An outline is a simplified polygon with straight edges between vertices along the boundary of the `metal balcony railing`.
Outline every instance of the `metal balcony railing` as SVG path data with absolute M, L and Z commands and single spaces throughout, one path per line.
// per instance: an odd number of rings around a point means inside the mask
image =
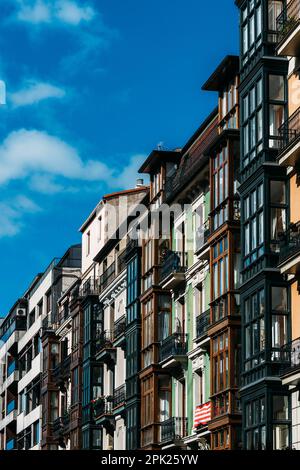
M 175 333 L 161 342 L 160 351 L 160 361 L 163 361 L 169 358 L 176 356 L 181 356 L 186 355 L 187 351 L 187 334 Z
M 281 375 L 295 371 L 300 371 L 300 338 L 298 338 L 283 346 L 281 350 L 281 359 L 282 363 L 281 370 Z
M 125 315 L 124 315 L 115 322 L 114 323 L 114 340 L 115 340 L 124 334 L 126 326 L 126 319 Z
M 113 346 L 114 335 L 113 331 L 109 330 L 104 330 L 106 331 L 99 332 L 96 337 L 95 340 L 96 352 L 100 352 L 102 350 L 106 348 L 112 348 Z
M 115 278 L 116 274 L 115 263 L 114 261 L 105 271 L 100 277 L 100 287 L 101 291 L 105 289 Z
M 295 224 L 291 224 L 288 230 L 283 234 L 282 234 L 279 242 L 280 246 L 280 263 L 286 260 L 292 256 L 300 252 L 300 221 Z
M 161 443 L 172 442 L 179 440 L 187 436 L 188 428 L 188 422 L 187 418 L 173 417 L 161 423 L 161 437 L 160 439 Z
M 186 272 L 187 268 L 187 252 L 177 252 L 169 250 L 166 254 L 163 260 L 160 272 L 160 281 L 162 281 L 172 274 L 182 273 Z
M 53 423 L 52 430 L 53 430 L 53 434 L 58 434 L 67 432 L 69 428 L 70 420 L 70 412 L 68 411 L 66 411 L 63 416 L 57 418 Z
M 207 311 L 203 313 L 196 317 L 196 330 L 197 338 L 199 338 L 199 339 L 205 336 L 206 336 L 208 328 L 210 324 L 210 310 L 208 309 Z
M 84 282 L 80 288 L 79 293 L 80 297 L 84 298 L 90 295 L 99 295 L 100 291 L 100 287 L 99 282 L 98 280 L 94 278 L 91 278 Z
M 276 23 L 278 35 L 278 40 L 279 42 L 283 41 L 296 26 L 299 22 L 300 18 L 300 0 L 291 0 L 283 9 L 281 13 L 277 18 Z
M 125 403 L 126 393 L 126 391 L 125 384 L 121 386 L 114 390 L 113 401 L 113 408 L 116 408 L 120 406 Z
M 280 153 L 284 152 L 300 135 L 300 106 L 289 118 L 287 121 L 283 123 L 279 129 L 279 136 L 280 138 L 279 143 Z
M 93 404 L 93 412 L 95 417 L 98 418 L 105 415 L 110 415 L 112 414 L 113 404 L 112 397 L 105 397 L 105 396 L 97 399 Z

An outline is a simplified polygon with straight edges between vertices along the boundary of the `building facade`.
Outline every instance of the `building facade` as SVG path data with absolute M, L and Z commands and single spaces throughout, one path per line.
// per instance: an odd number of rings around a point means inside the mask
M 150 177 L 149 187 L 139 180 L 136 187 L 104 196 L 80 228 L 82 240 L 35 278 L 22 297 L 18 299 L 0 325 L 0 449 L 87 450 L 160 450 L 174 447 L 191 450 L 263 450 L 300 449 L 300 323 L 299 319 L 300 273 L 300 197 L 299 182 L 300 154 L 300 0 L 235 0 L 240 16 L 240 56 L 226 56 L 204 84 L 202 90 L 216 93 L 216 107 L 181 148 L 170 150 L 159 147 L 152 151 L 137 171 Z

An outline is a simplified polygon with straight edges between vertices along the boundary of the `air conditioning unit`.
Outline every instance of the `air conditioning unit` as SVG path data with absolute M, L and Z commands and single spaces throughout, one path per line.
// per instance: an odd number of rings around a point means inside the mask
M 22 317 L 26 316 L 26 309 L 18 309 L 17 312 L 17 316 Z

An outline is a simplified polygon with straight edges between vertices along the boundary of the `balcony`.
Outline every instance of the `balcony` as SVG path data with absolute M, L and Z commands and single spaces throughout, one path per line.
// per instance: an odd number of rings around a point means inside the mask
M 94 401 L 93 406 L 93 412 L 94 418 L 97 424 L 103 426 L 108 434 L 113 435 L 115 428 L 115 421 L 113 413 L 113 397 L 109 396 L 101 397 Z
M 203 313 L 196 317 L 196 333 L 197 337 L 196 339 L 200 341 L 206 338 L 207 336 L 207 331 L 209 327 L 210 323 L 210 310 L 208 309 L 207 311 Z
M 291 224 L 287 232 L 283 234 L 280 240 L 280 256 L 279 265 L 282 274 L 295 274 L 299 273 L 300 269 L 300 221 L 295 224 Z
M 81 298 L 85 298 L 91 296 L 96 296 L 100 294 L 100 287 L 98 279 L 90 278 L 82 284 L 81 288 L 80 286 L 79 294 Z
M 161 342 L 160 351 L 160 362 L 163 369 L 168 369 L 170 373 L 174 370 L 183 367 L 187 364 L 187 349 L 188 345 L 187 340 L 187 334 L 175 333 L 174 334 L 165 339 Z
M 100 290 L 101 292 L 114 280 L 116 276 L 116 272 L 115 263 L 112 263 L 104 272 L 100 277 Z
M 187 253 L 171 251 L 169 250 L 165 255 L 160 271 L 160 284 L 162 288 L 169 289 L 173 289 L 177 287 L 185 281 L 185 273 L 187 269 Z
M 64 360 L 55 367 L 52 373 L 52 377 L 61 390 L 62 391 L 64 390 L 66 386 L 66 382 L 67 382 L 70 376 L 70 371 L 71 355 L 68 355 Z
M 126 319 L 125 315 L 120 318 L 114 323 L 114 329 L 113 342 L 115 347 L 124 347 L 125 345 L 125 337 L 124 335 L 126 327 Z
M 11 324 L 9 327 L 4 327 L 0 328 L 0 341 L 7 342 L 9 338 L 13 335 L 14 332 L 19 331 L 26 331 L 26 317 L 17 317 Z M 15 338 L 15 343 L 19 339 L 17 335 Z
M 95 351 L 97 360 L 98 360 L 107 364 L 109 368 L 112 368 L 115 363 L 116 359 L 116 349 L 114 345 L 114 335 L 113 331 L 109 330 L 104 330 L 106 331 L 101 332 L 96 336 L 95 341 Z
M 283 56 L 291 56 L 298 57 L 300 50 L 300 0 L 291 0 L 285 7 L 280 15 L 278 16 L 277 21 L 278 42 L 277 49 L 277 54 Z
M 126 384 L 122 385 L 116 389 L 114 390 L 113 401 L 113 409 L 119 408 L 124 405 L 125 405 L 126 394 L 126 390 L 125 385 Z
M 300 106 L 279 129 L 280 142 L 280 146 L 278 158 L 278 163 L 283 166 L 287 166 L 297 167 L 300 161 Z
M 64 415 L 60 417 L 57 418 L 53 423 L 52 427 L 52 431 L 54 438 L 59 438 L 69 433 L 70 421 L 70 415 L 69 411 L 66 411 Z
M 300 378 L 300 338 L 297 338 L 283 347 L 281 351 L 281 355 L 283 364 L 282 363 L 280 374 L 283 380 L 284 384 L 294 385 L 298 385 Z
M 181 444 L 184 437 L 188 436 L 188 423 L 187 418 L 173 417 L 161 423 L 160 443 L 165 444 L 173 444 L 177 446 Z

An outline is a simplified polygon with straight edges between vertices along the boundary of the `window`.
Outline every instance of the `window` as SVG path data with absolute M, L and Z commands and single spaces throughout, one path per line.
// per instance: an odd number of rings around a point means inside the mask
M 51 290 L 46 293 L 46 313 L 49 313 L 51 310 Z
M 87 232 L 86 239 L 86 256 L 89 256 L 90 255 L 91 241 L 91 236 L 90 232 Z
M 214 300 L 224 295 L 228 289 L 228 278 L 229 274 L 228 269 L 228 238 L 224 237 L 223 239 L 213 246 L 213 274 L 212 278 L 213 286 L 213 292 Z
M 43 301 L 42 299 L 39 303 L 37 309 L 38 307 L 38 316 L 41 316 L 43 313 Z
M 98 219 L 98 240 L 99 242 L 102 238 L 102 217 L 101 215 Z
M 153 376 L 142 381 L 142 409 L 143 411 L 141 415 L 142 426 L 145 426 L 152 423 L 153 421 L 154 402 L 153 391 Z
M 273 43 L 277 42 L 277 34 L 278 30 L 277 21 L 278 16 L 280 15 L 283 9 L 283 1 L 281 0 L 269 0 L 268 3 L 268 31 L 269 29 L 268 36 L 268 41 Z
M 171 332 L 171 300 L 169 296 L 161 295 L 158 298 L 159 309 L 158 318 L 158 322 L 159 340 L 161 341 L 165 339 L 170 336 Z
M 279 128 L 283 125 L 285 116 L 286 98 L 285 84 L 285 80 L 283 76 L 270 74 L 269 77 L 269 148 L 279 148 Z
M 228 220 L 228 205 L 226 201 L 228 197 L 228 147 L 226 146 L 217 154 L 215 156 L 212 161 L 213 183 L 213 188 L 212 192 L 213 198 L 213 217 L 212 215 L 213 230 L 215 230 L 220 226 L 226 221 Z
M 286 189 L 286 185 L 284 181 L 270 181 L 270 200 L 271 222 L 270 232 L 271 234 L 271 251 L 279 253 L 280 249 L 280 237 L 286 230 L 287 206 Z
M 264 254 L 264 225 L 263 202 L 263 184 L 261 183 L 246 196 L 245 196 L 243 201 L 244 219 L 244 267 L 248 267 L 260 257 Z
M 229 386 L 229 372 L 228 349 L 228 333 L 226 332 L 214 338 L 213 339 L 213 375 L 214 379 L 213 384 L 213 393 L 215 394 L 224 390 Z
M 171 414 L 171 389 L 170 378 L 168 377 L 164 377 L 159 379 L 159 396 L 158 394 L 159 402 L 159 409 L 160 417 L 159 421 L 161 422 L 165 421 L 169 419 Z
M 272 336 L 272 345 L 271 360 L 276 361 L 281 360 L 281 349 L 288 341 L 288 316 L 287 293 L 287 288 L 285 287 L 275 286 L 271 288 L 271 298 L 272 320 L 271 326 Z
M 262 8 L 261 1 L 257 0 L 255 2 L 252 0 L 248 0 L 246 7 L 242 11 L 241 15 L 242 55 L 242 64 L 245 65 L 248 60 L 253 56 L 256 51 L 260 46 L 262 42 Z
M 238 125 L 237 120 L 236 108 L 237 100 L 237 82 L 235 78 L 235 81 L 231 82 L 227 87 L 225 91 L 221 94 L 220 99 L 221 118 L 220 122 L 220 126 L 222 130 L 229 129 L 236 129 Z
M 72 372 L 72 386 L 71 395 L 72 405 L 75 404 L 79 401 L 79 384 L 78 367 L 76 367 Z
M 36 421 L 33 425 L 33 446 L 35 446 L 39 444 L 40 437 L 39 437 L 40 435 L 39 428 L 40 430 L 39 421 Z
M 261 151 L 263 147 L 262 141 L 263 139 L 263 123 L 262 100 L 262 89 L 263 85 L 262 78 L 259 77 L 251 89 L 243 96 L 241 101 L 242 105 L 242 122 L 243 144 L 242 154 L 243 162 L 243 166 L 246 167 Z
M 35 320 L 35 309 L 34 309 L 30 312 L 28 322 L 28 328 L 30 328 L 33 324 Z
M 245 423 L 246 445 L 246 450 L 266 450 L 266 416 L 265 397 L 260 397 L 251 402 L 246 403 L 245 408 Z
M 50 392 L 50 421 L 53 423 L 59 416 L 59 397 L 57 392 Z
M 244 300 L 244 325 L 245 330 L 244 339 L 245 343 L 244 347 L 245 355 L 244 359 L 245 363 L 244 369 L 247 371 L 258 366 L 265 361 L 265 290 L 262 288 Z

